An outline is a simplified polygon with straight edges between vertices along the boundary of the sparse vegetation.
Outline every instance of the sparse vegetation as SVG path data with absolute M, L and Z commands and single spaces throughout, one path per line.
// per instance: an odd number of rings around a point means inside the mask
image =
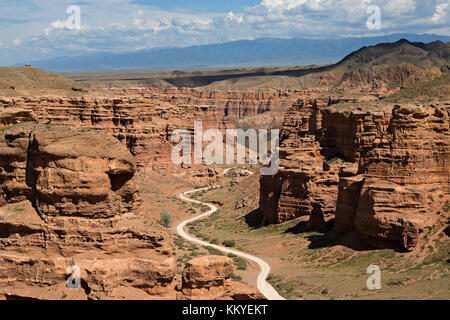
M 228 247 L 234 247 L 236 245 L 235 241 L 231 240 L 225 240 L 221 243 L 225 246 Z
M 331 164 L 334 163 L 342 163 L 346 161 L 342 158 L 344 157 L 339 156 L 335 156 L 328 159 L 327 158 L 327 163 Z
M 234 281 L 238 282 L 242 282 L 242 277 L 233 273 L 232 275 L 231 273 L 231 279 Z
M 247 268 L 247 263 L 245 259 L 236 255 L 232 254 L 228 254 L 228 257 L 233 259 L 235 265 L 238 271 L 239 270 L 246 270 Z
M 8 210 L 11 211 L 18 213 L 20 213 L 24 211 L 25 209 L 23 205 L 22 204 L 18 204 L 16 205 L 12 205 L 8 207 Z
M 209 246 L 206 247 L 206 248 L 209 254 L 212 255 L 218 255 L 223 256 L 224 254 L 219 250 L 213 247 Z
M 445 213 L 449 213 L 450 209 L 450 201 L 448 200 L 447 200 L 444 205 L 443 208 L 443 209 Z
M 172 225 L 171 214 L 164 209 L 161 212 L 160 219 L 161 223 L 167 228 L 170 228 Z
M 0 132 L 3 132 L 8 130 L 11 129 L 18 127 L 19 127 L 31 124 L 36 124 L 36 122 L 23 122 L 23 123 L 8 125 L 0 127 Z

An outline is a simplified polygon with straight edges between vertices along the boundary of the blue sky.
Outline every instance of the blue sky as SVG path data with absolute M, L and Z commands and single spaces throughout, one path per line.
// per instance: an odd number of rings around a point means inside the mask
M 18 1 L 0 0 L 0 65 L 7 65 L 62 56 L 72 56 L 89 53 L 106 52 L 124 52 L 161 47 L 178 47 L 267 37 L 290 38 L 294 37 L 317 38 L 332 38 L 352 36 L 368 36 L 395 33 L 430 33 L 450 35 L 450 0 L 246 0 L 92 0 L 24 0 Z M 73 30 L 67 29 L 67 20 L 69 16 L 66 11 L 69 5 L 78 5 L 81 11 L 81 20 L 80 29 Z M 366 24 L 369 17 L 368 8 L 375 5 L 380 9 L 380 29 L 369 29 Z

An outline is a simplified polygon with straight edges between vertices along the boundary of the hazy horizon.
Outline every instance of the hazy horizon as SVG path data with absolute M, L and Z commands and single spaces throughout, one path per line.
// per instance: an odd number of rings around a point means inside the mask
M 253 0 L 244 2 L 235 0 L 225 2 L 202 0 L 187 3 L 183 1 L 142 0 L 110 1 L 93 0 L 79 1 L 44 1 L 30 0 L 13 3 L 1 0 L 0 8 L 0 65 L 12 65 L 29 61 L 45 60 L 60 57 L 73 57 L 87 54 L 136 52 L 158 48 L 175 48 L 226 43 L 238 40 L 252 40 L 264 38 L 299 39 L 337 39 L 347 37 L 370 37 L 402 33 L 409 34 L 432 34 L 450 36 L 448 1 L 436 0 L 431 1 L 411 0 L 392 1 L 384 0 L 356 1 L 352 0 L 334 1 L 300 0 Z

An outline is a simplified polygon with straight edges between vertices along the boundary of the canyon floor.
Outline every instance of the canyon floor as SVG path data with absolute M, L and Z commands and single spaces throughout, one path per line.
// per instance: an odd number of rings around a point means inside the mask
M 371 299 L 429 299 L 446 300 L 450 299 L 449 291 L 450 279 L 448 258 L 450 250 L 450 244 L 445 233 L 448 218 L 444 215 L 431 231 L 427 240 L 418 251 L 407 253 L 397 251 L 393 249 L 375 249 L 363 245 L 357 234 L 351 234 L 343 238 L 336 235 L 332 230 L 332 220 L 323 232 L 309 232 L 305 230 L 306 217 L 293 220 L 279 225 L 261 226 L 262 217 L 258 209 L 258 176 L 234 178 L 230 175 L 224 178 L 224 186 L 215 190 L 200 192 L 191 196 L 194 199 L 214 204 L 220 208 L 218 212 L 205 219 L 188 225 L 189 233 L 208 242 L 228 245 L 241 251 L 247 252 L 266 260 L 271 266 L 271 273 L 268 280 L 281 295 L 288 299 Z M 170 211 L 173 217 L 173 226 L 187 218 L 203 212 L 208 209 L 180 201 L 176 196 L 179 192 L 202 186 L 186 184 L 181 180 L 161 183 L 159 177 L 153 176 L 140 183 L 142 197 L 147 206 L 146 222 L 160 225 L 160 208 Z M 176 253 L 179 271 L 183 263 L 191 258 L 212 253 L 222 255 L 219 251 L 190 244 L 174 234 L 174 228 L 167 229 L 167 236 L 172 240 L 172 248 Z M 259 269 L 254 264 L 235 258 L 238 268 L 232 278 L 254 286 Z M 366 273 L 367 267 L 372 264 L 380 266 L 382 278 L 382 289 L 372 291 L 367 289 L 366 281 L 370 275 Z M 447 214 L 450 209 L 448 202 L 441 210 Z M 152 208 L 152 204 L 158 204 L 157 208 Z M 252 168 L 256 173 L 258 168 Z

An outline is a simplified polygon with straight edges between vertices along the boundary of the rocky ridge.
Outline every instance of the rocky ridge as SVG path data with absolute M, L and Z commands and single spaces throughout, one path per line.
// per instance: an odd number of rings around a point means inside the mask
M 293 106 L 286 116 L 282 134 L 280 150 L 280 169 L 277 175 L 261 177 L 260 208 L 264 214 L 265 224 L 280 223 L 302 216 L 311 216 L 310 228 L 323 227 L 323 221 L 329 221 L 335 218 L 335 231 L 342 233 L 356 231 L 369 243 L 376 247 L 397 247 L 410 250 L 417 246 L 420 237 L 438 218 L 437 211 L 449 196 L 450 149 L 449 128 L 449 102 L 438 105 L 396 105 L 355 102 L 310 101 Z

